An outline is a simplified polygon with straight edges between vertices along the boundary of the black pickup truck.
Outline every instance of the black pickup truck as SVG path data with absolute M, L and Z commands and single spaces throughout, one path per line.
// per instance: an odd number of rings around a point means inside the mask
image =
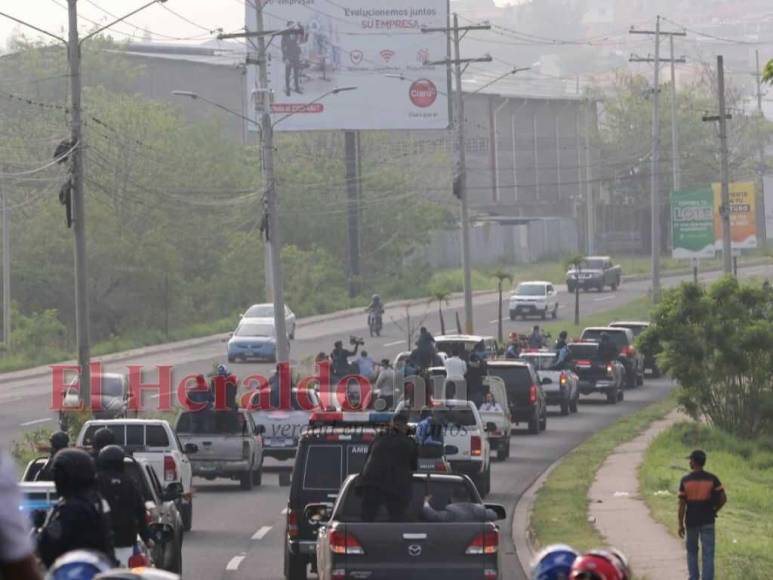
M 570 351 L 570 363 L 579 380 L 579 390 L 582 395 L 588 395 L 596 392 L 605 394 L 608 403 L 614 404 L 624 399 L 623 383 L 625 371 L 621 363 L 617 360 L 603 361 L 599 356 L 597 342 L 578 342 L 567 345 Z
M 572 293 L 578 288 L 588 290 L 595 289 L 601 292 L 608 285 L 613 291 L 618 288 L 622 280 L 622 270 L 620 265 L 614 265 L 610 257 L 603 256 L 585 257 L 579 264 L 579 267 L 573 267 L 567 272 L 566 277 L 567 290 Z

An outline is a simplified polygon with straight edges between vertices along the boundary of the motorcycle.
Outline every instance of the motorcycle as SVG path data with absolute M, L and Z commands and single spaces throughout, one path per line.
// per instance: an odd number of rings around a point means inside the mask
M 375 336 L 379 337 L 383 326 L 382 315 L 380 312 L 372 311 L 368 313 L 368 324 L 370 335 L 371 337 Z

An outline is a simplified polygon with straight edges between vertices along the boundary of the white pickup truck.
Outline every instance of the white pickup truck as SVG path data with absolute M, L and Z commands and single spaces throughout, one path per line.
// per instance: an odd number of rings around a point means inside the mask
M 193 505 L 192 490 L 192 466 L 187 454 L 189 450 L 182 444 L 167 421 L 147 419 L 114 419 L 112 420 L 91 420 L 84 423 L 75 444 L 80 447 L 91 447 L 95 432 L 105 427 L 115 435 L 116 443 L 132 454 L 137 460 L 143 460 L 152 467 L 162 485 L 166 488 L 173 483 L 182 484 L 183 494 L 177 503 L 186 532 L 192 528 Z
M 316 391 L 309 389 L 300 398 L 298 389 L 292 389 L 289 408 L 279 409 L 279 401 L 272 400 L 270 392 L 261 391 L 254 393 L 250 412 L 255 425 L 263 428 L 263 454 L 281 461 L 295 457 L 300 437 L 305 432 L 309 425 L 309 420 L 313 411 L 319 410 L 320 404 Z M 267 397 L 273 408 L 264 410 L 255 402 L 262 396 Z
M 433 417 L 441 422 L 443 429 L 443 440 L 445 455 L 453 473 L 468 474 L 475 484 L 481 497 L 485 497 L 490 492 L 491 486 L 490 453 L 489 441 L 486 428 L 476 407 L 471 401 L 450 399 L 433 401 Z M 405 402 L 400 402 L 394 413 L 407 412 L 409 424 L 415 425 L 421 420 L 421 409 L 406 409 Z

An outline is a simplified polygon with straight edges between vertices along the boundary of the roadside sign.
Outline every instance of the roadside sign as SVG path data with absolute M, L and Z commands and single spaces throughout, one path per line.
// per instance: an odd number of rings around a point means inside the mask
M 685 191 L 674 191 L 671 195 L 673 246 L 672 255 L 674 259 L 688 259 L 713 258 L 715 254 L 714 195 L 711 188 L 707 188 Z
M 757 248 L 756 194 L 756 186 L 754 182 L 732 182 L 730 186 L 731 236 L 732 249 L 737 250 Z M 715 248 L 719 251 L 722 247 L 722 231 L 719 210 L 721 203 L 721 184 L 715 182 L 712 186 L 714 191 L 715 238 L 716 242 Z

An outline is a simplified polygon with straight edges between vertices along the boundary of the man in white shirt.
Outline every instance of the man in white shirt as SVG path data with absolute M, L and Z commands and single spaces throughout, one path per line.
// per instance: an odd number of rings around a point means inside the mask
M 444 364 L 446 371 L 446 378 L 444 384 L 445 398 L 451 399 L 461 395 L 459 394 L 461 391 L 460 387 L 465 384 L 465 376 L 467 372 L 467 363 L 458 355 L 458 350 L 454 350 L 451 354 L 445 361 Z M 453 385 L 453 388 L 449 388 L 449 385 Z
M 373 358 L 368 355 L 367 351 L 362 351 L 361 356 L 357 359 L 357 363 L 359 371 L 360 376 L 364 377 L 370 381 L 374 378 L 375 362 Z
M 389 410 L 393 409 L 394 403 L 394 393 L 396 378 L 396 374 L 388 359 L 383 359 L 380 364 L 381 368 L 375 386 L 375 390 L 378 394 L 379 398 L 383 400 L 384 407 L 376 410 Z
M 503 411 L 502 407 L 496 401 L 493 394 L 491 392 L 487 392 L 485 396 L 484 402 L 480 405 L 479 411 L 484 412 L 495 412 L 502 413 Z
M 0 511 L 0 578 L 10 578 L 22 580 L 40 580 L 41 576 L 38 570 L 33 552 L 33 548 L 29 535 L 29 523 L 26 519 L 25 514 L 18 509 L 21 504 L 21 495 L 18 488 L 16 475 L 12 459 L 6 453 L 0 453 Z

